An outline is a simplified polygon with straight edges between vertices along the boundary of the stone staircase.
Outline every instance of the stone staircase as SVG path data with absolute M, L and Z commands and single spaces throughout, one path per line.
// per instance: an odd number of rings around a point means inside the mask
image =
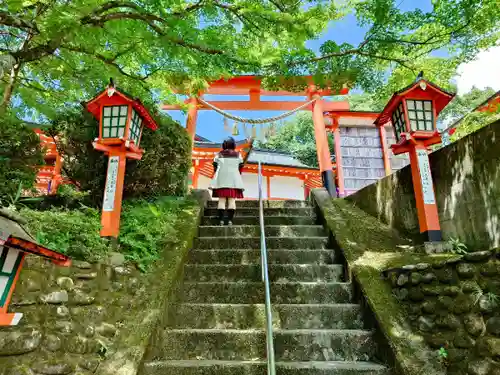
M 143 372 L 148 375 L 267 375 L 264 294 L 264 286 L 261 280 L 260 257 L 260 238 L 258 201 L 240 201 L 232 227 L 218 227 L 215 202 L 209 202 L 194 246 L 184 272 L 184 281 L 179 291 L 179 301 L 172 306 L 166 327 L 158 333 Z M 265 218 L 271 288 L 276 366 L 277 375 L 389 375 L 388 367 L 375 363 L 376 349 L 372 330 L 364 328 L 359 304 L 353 303 L 352 285 L 343 281 L 343 265 L 334 264 L 334 251 L 329 248 L 328 239 L 322 226 L 317 225 L 314 211 L 306 202 L 296 201 L 265 201 Z

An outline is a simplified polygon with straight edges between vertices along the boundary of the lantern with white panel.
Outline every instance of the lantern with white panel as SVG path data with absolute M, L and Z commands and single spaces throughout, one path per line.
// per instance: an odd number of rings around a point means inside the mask
M 84 104 L 88 111 L 92 113 L 99 122 L 99 137 L 92 143 L 95 149 L 103 152 L 109 157 L 105 190 L 104 194 L 101 221 L 102 227 L 100 236 L 105 237 L 118 238 L 119 232 L 123 188 L 127 158 L 138 160 L 142 158 L 143 150 L 139 148 L 144 126 L 154 131 L 159 127 L 139 99 L 136 99 L 115 88 L 112 79 L 107 89 L 88 102 Z
M 22 317 L 22 313 L 8 313 L 8 306 L 20 274 L 25 256 L 29 253 L 49 259 L 55 264 L 66 267 L 71 265 L 71 261 L 69 257 L 49 249 L 37 243 L 21 225 L 26 222 L 14 212 L 4 209 L 0 209 L 0 326 L 17 325 Z
M 441 143 L 441 137 L 437 128 L 436 120 L 438 115 L 453 98 L 455 94 L 449 93 L 423 78 L 421 73 L 415 82 L 409 86 L 395 93 L 375 122 L 376 126 L 385 126 L 388 122 L 392 122 L 397 143 L 391 146 L 394 154 L 409 153 L 412 172 L 412 179 L 413 183 L 420 229 L 425 241 L 430 242 L 437 242 L 442 240 L 438 214 L 428 154 L 428 150 L 431 145 Z

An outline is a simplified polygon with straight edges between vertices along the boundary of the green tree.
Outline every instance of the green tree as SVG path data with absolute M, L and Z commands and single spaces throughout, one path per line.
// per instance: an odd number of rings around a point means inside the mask
M 10 0 L 0 5 L 0 43 L 3 99 L 0 105 L 3 109 L 11 102 L 18 116 L 35 116 L 42 114 L 52 118 L 57 111 L 66 110 L 101 88 L 110 76 L 114 76 L 121 87 L 142 99 L 153 94 L 158 101 L 168 99 L 175 86 L 184 86 L 193 93 L 204 86 L 206 80 L 240 74 L 262 74 L 268 77 L 263 81 L 271 90 L 276 87 L 303 90 L 305 82 L 297 81 L 286 84 L 276 76 L 313 74 L 318 85 L 358 87 L 386 99 L 403 82 L 408 85 L 422 68 L 428 77 L 443 85 L 448 83 L 458 64 L 473 58 L 479 50 L 496 44 L 499 38 L 500 8 L 497 0 L 435 0 L 432 11 L 424 12 L 419 9 L 404 12 L 398 8 L 401 2 L 393 0 L 320 1 L 272 0 L 195 0 L 189 1 L 153 0 L 122 1 L 118 0 L 80 0 L 66 1 Z M 357 45 L 327 41 L 321 46 L 319 55 L 305 47 L 305 41 L 318 37 L 329 23 L 339 21 L 349 14 L 355 14 L 359 24 L 368 29 L 363 41 Z M 451 58 L 438 58 L 433 55 L 435 51 L 446 52 Z M 387 70 L 393 74 L 387 82 Z
M 480 89 L 476 87 L 472 87 L 470 91 L 461 95 L 456 95 L 454 99 L 446 106 L 439 116 L 439 121 L 445 125 L 450 125 L 469 114 L 479 105 L 495 94 L 495 90 L 490 87 L 484 89 Z
M 133 95 L 144 98 L 153 94 L 160 101 L 172 93 L 172 87 L 184 84 L 195 92 L 202 87 L 206 79 L 215 79 L 248 72 L 257 72 L 262 64 L 272 63 L 284 51 L 297 48 L 324 28 L 334 12 L 334 8 L 319 1 L 304 9 L 300 1 L 224 0 L 175 1 L 169 0 L 78 0 L 66 1 L 10 0 L 0 5 L 0 43 L 3 99 L 0 105 L 4 108 L 13 100 L 19 116 L 34 115 L 40 113 L 53 118 L 57 110 L 64 110 L 101 89 L 110 76 L 114 76 L 119 85 Z
M 346 97 L 348 101 L 350 106 L 350 110 L 355 111 L 361 111 L 378 112 L 382 111 L 384 107 L 384 103 L 376 100 L 372 94 L 366 93 L 360 94 L 351 94 Z
M 128 160 L 125 178 L 124 197 L 147 197 L 165 195 L 180 195 L 184 193 L 188 171 L 191 165 L 191 142 L 185 130 L 174 122 L 163 117 L 157 119 L 160 128 L 155 132 L 145 129 L 141 141 L 141 146 L 145 151 L 140 161 Z M 82 191 L 89 192 L 89 197 L 94 205 L 99 205 L 102 200 L 106 176 L 107 158 L 103 153 L 93 149 L 92 142 L 98 135 L 98 123 L 89 113 L 78 111 L 72 111 L 56 118 L 46 133 L 59 138 L 56 143 L 58 150 L 64 157 L 63 174 Z
M 5 115 L 0 122 L 0 182 L 0 205 L 8 205 L 11 197 L 15 196 L 20 185 L 26 190 L 32 188 L 34 183 L 37 171 L 36 167 L 43 164 L 42 152 L 40 146 L 40 140 L 33 130 L 17 120 Z
M 384 102 L 393 92 L 414 80 L 419 71 L 424 70 L 427 77 L 442 85 L 448 85 L 459 64 L 474 58 L 479 50 L 496 45 L 500 36 L 500 8 L 497 0 L 437 0 L 432 2 L 432 11 L 426 12 L 418 8 L 408 11 L 399 10 L 402 1 L 390 0 L 362 0 L 349 2 L 342 8 L 338 8 L 337 20 L 347 14 L 355 14 L 358 24 L 368 29 L 363 40 L 357 45 L 328 40 L 321 46 L 319 54 L 305 47 L 281 56 L 281 64 L 274 69 L 269 69 L 273 73 L 283 73 L 294 75 L 309 72 L 320 75 L 325 78 L 318 78 L 318 83 L 329 83 L 336 87 L 344 85 L 351 87 L 360 87 L 367 92 L 374 93 Z M 445 58 L 435 57 L 444 54 L 449 55 Z M 387 79 L 388 70 L 392 75 Z M 270 78 L 271 84 L 276 81 Z
M 270 137 L 264 142 L 256 142 L 257 147 L 289 153 L 306 165 L 314 167 L 318 167 L 318 165 L 314 127 L 311 113 L 305 112 L 301 112 L 291 119 L 287 121 L 277 129 L 276 134 Z M 333 149 L 333 136 L 328 132 L 328 139 L 331 151 Z
M 490 111 L 472 111 L 465 115 L 455 126 L 456 130 L 452 136 L 450 140 L 455 141 L 472 133 L 480 129 L 485 126 L 490 124 L 500 119 L 500 106 L 496 106 L 496 110 Z

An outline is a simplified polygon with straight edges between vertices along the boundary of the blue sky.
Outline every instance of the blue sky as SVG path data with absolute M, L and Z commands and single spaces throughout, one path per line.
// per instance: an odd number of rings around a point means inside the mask
M 355 45 L 359 44 L 363 39 L 367 29 L 359 26 L 354 15 L 350 14 L 341 20 L 332 22 L 327 30 L 316 40 L 307 41 L 306 46 L 318 52 L 320 46 L 327 40 L 333 40 L 338 44 L 346 42 Z M 229 135 L 224 130 L 222 116 L 212 111 L 205 110 L 199 112 L 197 124 L 197 134 L 216 142 L 220 142 Z M 431 11 L 431 0 L 400 0 L 398 4 L 398 8 L 403 11 L 412 10 L 418 7 L 424 11 Z M 274 111 L 233 111 L 232 114 L 246 118 L 265 118 L 275 116 L 281 112 Z M 178 121 L 185 127 L 186 115 L 180 111 L 167 111 L 174 120 Z M 224 97 L 211 95 L 205 97 L 212 100 L 242 100 L 241 97 L 224 96 Z M 275 97 L 275 100 L 299 100 L 304 98 L 279 97 Z M 237 140 L 245 138 L 245 136 L 240 125 L 240 136 L 235 137 Z M 233 122 L 230 122 L 231 127 Z

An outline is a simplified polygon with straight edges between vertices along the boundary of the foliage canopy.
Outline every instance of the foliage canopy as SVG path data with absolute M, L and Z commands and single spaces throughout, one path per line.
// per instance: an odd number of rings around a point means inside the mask
M 480 112 L 476 108 L 495 95 L 495 91 L 490 87 L 483 89 L 479 89 L 474 87 L 468 92 L 461 95 L 457 95 L 443 111 L 440 116 L 441 121 L 447 126 L 454 126 L 456 130 L 451 139 L 455 141 L 495 121 L 500 118 L 500 106 L 496 110 Z
M 127 259 L 134 262 L 142 270 L 146 270 L 160 255 L 163 250 L 171 246 L 177 241 L 176 224 L 180 210 L 189 210 L 194 206 L 189 199 L 169 197 L 151 201 L 139 200 L 132 200 L 125 203 L 122 215 L 118 251 L 124 254 Z M 108 241 L 103 239 L 99 236 L 100 222 L 100 214 L 97 209 L 85 207 L 75 210 L 55 208 L 44 211 L 21 208 L 20 213 L 28 222 L 28 229 L 36 238 L 39 243 L 80 260 L 95 261 L 103 259 L 112 249 Z
M 110 76 L 114 76 L 122 88 L 141 98 L 153 96 L 157 100 L 165 100 L 173 91 L 174 86 L 185 85 L 188 91 L 195 91 L 203 87 L 205 80 L 242 74 L 262 74 L 270 77 L 264 82 L 271 88 L 281 85 L 272 76 L 313 74 L 320 85 L 325 83 L 320 77 L 327 76 L 333 86 L 360 87 L 383 97 L 405 82 L 414 79 L 419 70 L 425 69 L 427 77 L 442 85 L 447 84 L 457 65 L 474 57 L 478 50 L 494 45 L 499 39 L 500 10 L 497 0 L 437 0 L 432 2 L 432 10 L 427 12 L 420 9 L 405 11 L 399 9 L 401 2 L 393 0 L 310 1 L 282 0 L 193 0 L 189 1 L 155 0 L 122 1 L 118 0 L 78 0 L 68 1 L 10 0 L 0 5 L 0 44 L 3 98 L 2 107 L 12 104 L 19 116 L 43 114 L 53 119 L 55 112 L 64 110 L 103 87 Z M 323 43 L 318 54 L 305 46 L 305 41 L 318 37 L 328 25 L 354 13 L 359 25 L 368 29 L 364 38 L 357 46 L 328 40 Z M 431 54 L 436 51 L 449 53 L 450 58 L 444 59 Z M 390 68 L 392 76 L 387 83 L 386 73 Z M 377 90 L 386 82 L 386 90 Z

